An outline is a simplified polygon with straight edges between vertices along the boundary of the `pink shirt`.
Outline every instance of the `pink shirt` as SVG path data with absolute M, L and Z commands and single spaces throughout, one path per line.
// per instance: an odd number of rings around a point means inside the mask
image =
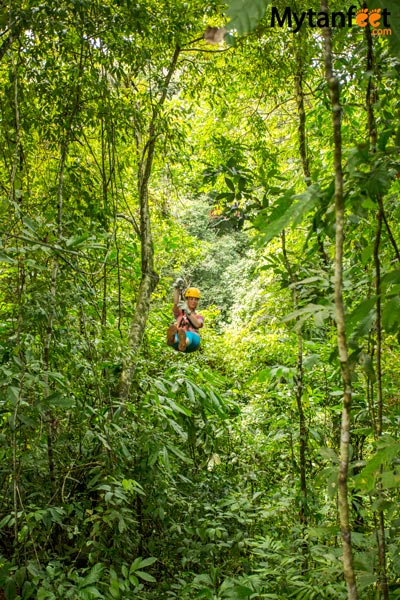
M 182 310 L 174 306 L 173 311 L 174 315 L 177 320 L 176 325 L 179 327 L 183 327 L 185 331 L 189 331 L 197 333 L 199 328 L 203 327 L 204 321 L 204 317 L 192 311 L 193 316 L 201 323 L 198 329 L 197 329 L 191 324 L 186 315 Z

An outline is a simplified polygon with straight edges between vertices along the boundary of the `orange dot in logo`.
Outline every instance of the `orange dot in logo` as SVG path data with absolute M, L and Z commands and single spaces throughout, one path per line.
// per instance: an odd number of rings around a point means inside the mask
M 366 27 L 368 20 L 368 9 L 366 8 L 364 9 L 360 9 L 356 12 L 356 16 L 355 19 L 357 24 L 361 27 Z
M 381 14 L 381 8 L 376 8 L 378 9 L 371 9 L 369 16 L 369 22 L 372 27 L 379 27 Z

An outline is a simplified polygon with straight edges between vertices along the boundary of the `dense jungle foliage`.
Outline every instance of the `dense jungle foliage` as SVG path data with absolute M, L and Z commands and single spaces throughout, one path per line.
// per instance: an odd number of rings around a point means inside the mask
M 324 28 L 304 24 L 296 34 L 288 24 L 271 26 L 271 11 L 352 11 L 350 0 L 268 1 L 172 0 L 20 0 L 2 3 L 0 18 L 0 212 L 0 598 L 10 600 L 118 599 L 123 600 L 205 599 L 400 600 L 400 248 L 400 67 L 398 10 L 395 0 L 354 5 L 352 26 Z M 189 355 L 166 346 L 166 330 L 172 322 L 172 282 L 179 276 L 202 291 L 199 311 L 205 318 L 201 350 Z M 392 37 L 372 24 L 357 26 L 356 11 L 389 8 Z M 213 31 L 228 24 L 229 31 L 221 42 L 212 38 Z

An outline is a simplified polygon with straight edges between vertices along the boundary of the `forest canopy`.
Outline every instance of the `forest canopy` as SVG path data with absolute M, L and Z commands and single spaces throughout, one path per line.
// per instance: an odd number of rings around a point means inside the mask
M 400 100 L 400 17 L 396 0 L 359 2 L 339 1 L 198 0 L 15 1 L 4 4 L 0 15 L 0 424 L 0 600 L 114 599 L 119 600 L 207 599 L 400 600 L 400 392 Z M 198 311 L 204 318 L 200 349 L 188 354 L 167 345 L 166 332 L 173 322 L 173 284 L 180 277 L 185 288 L 201 290 Z

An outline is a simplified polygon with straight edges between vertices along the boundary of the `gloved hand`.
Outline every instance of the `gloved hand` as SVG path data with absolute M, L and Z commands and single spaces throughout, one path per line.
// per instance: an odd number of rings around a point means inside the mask
M 191 314 L 191 310 L 189 308 L 187 304 L 188 303 L 183 300 L 181 300 L 177 305 L 181 310 L 185 311 L 187 315 L 189 315 Z
M 179 289 L 183 288 L 184 284 L 184 282 L 182 278 L 177 278 L 175 282 L 173 283 L 173 287 Z

